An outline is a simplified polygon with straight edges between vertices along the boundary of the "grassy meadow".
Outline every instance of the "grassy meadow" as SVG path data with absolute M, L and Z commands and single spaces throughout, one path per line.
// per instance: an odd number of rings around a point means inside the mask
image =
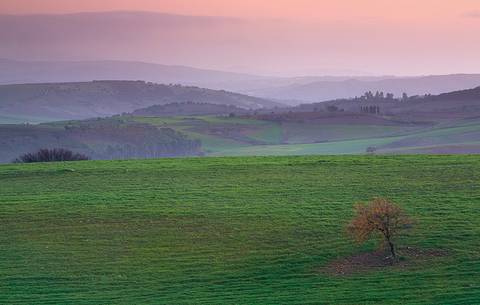
M 479 304 L 480 297 L 480 156 L 431 156 L 334 156 L 213 158 L 173 159 L 138 161 L 95 161 L 50 164 L 0 165 L 0 304 L 406 304 Z M 416 221 L 415 228 L 401 240 L 402 245 L 425 249 L 447 250 L 448 256 L 439 257 L 404 268 L 392 268 L 343 276 L 327 274 L 321 269 L 332 260 L 376 248 L 373 241 L 362 246 L 353 245 L 344 233 L 345 225 L 353 214 L 352 204 L 375 196 L 385 196 L 401 204 Z
M 181 144 L 183 135 L 199 144 L 196 150 L 178 151 L 179 155 L 234 156 L 330 155 L 350 154 L 365 155 L 368 149 L 374 149 L 376 154 L 471 154 L 480 152 L 480 120 L 476 118 L 430 123 L 404 123 L 392 122 L 383 124 L 368 121 L 347 124 L 336 117 L 324 120 L 295 120 L 283 121 L 267 120 L 245 117 L 208 116 L 146 117 L 125 115 L 101 119 L 94 119 L 82 121 L 65 121 L 53 122 L 36 125 L 24 125 L 0 124 L 0 163 L 10 162 L 22 154 L 47 147 L 62 147 L 81 152 L 95 159 L 130 158 L 149 157 L 149 147 L 156 146 L 158 142 L 151 139 L 137 140 L 143 133 L 131 136 L 135 126 L 142 130 L 161 129 L 157 134 L 167 135 L 167 129 L 178 132 L 176 137 Z M 124 157 L 121 148 L 133 144 L 140 153 Z M 127 128 L 118 136 L 113 138 L 109 132 L 123 128 Z M 82 131 L 79 137 L 78 127 Z M 108 145 L 115 148 L 108 150 Z
M 477 152 L 480 146 L 480 120 L 476 119 L 457 120 L 435 124 L 389 125 L 332 123 L 320 122 L 279 122 L 241 118 L 233 118 L 208 116 L 163 118 L 157 117 L 127 117 L 122 119 L 146 123 L 159 127 L 168 127 L 183 133 L 194 139 L 200 140 L 205 154 L 210 156 L 307 155 L 356 154 L 364 154 L 368 147 L 375 147 L 380 154 L 403 154 L 407 153 L 445 154 L 470 153 Z

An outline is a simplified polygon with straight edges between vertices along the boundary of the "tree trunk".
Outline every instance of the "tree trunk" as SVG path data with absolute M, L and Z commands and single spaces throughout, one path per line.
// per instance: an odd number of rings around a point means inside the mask
M 396 258 L 396 254 L 394 244 L 389 240 L 388 239 L 389 248 L 390 246 L 390 251 L 394 260 Z

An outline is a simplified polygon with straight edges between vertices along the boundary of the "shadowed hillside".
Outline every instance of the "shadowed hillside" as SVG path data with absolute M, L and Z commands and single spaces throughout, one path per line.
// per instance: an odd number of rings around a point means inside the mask
M 94 82 L 73 83 L 35 84 L 5 85 L 0 86 L 0 112 L 2 116 L 19 117 L 46 117 L 54 120 L 81 119 L 114 115 L 154 105 L 187 102 L 206 103 L 230 105 L 247 109 L 256 109 L 276 106 L 280 104 L 267 100 L 224 91 L 218 91 L 193 87 L 188 87 L 177 85 L 167 85 L 148 83 L 141 81 L 92 81 Z
M 67 122 L 45 125 L 0 125 L 0 163 L 10 162 L 20 155 L 46 148 L 50 149 L 59 148 L 68 149 L 85 155 L 93 159 L 138 159 L 183 156 L 193 156 L 202 154 L 200 141 L 187 138 L 185 135 L 170 128 L 157 128 L 151 125 L 112 119 L 88 120 L 87 121 Z
M 368 92 L 360 98 L 331 101 L 324 103 L 310 104 L 302 105 L 294 109 L 304 111 L 308 109 L 312 110 L 316 107 L 321 107 L 326 110 L 331 109 L 335 109 L 353 112 L 372 113 L 378 116 L 386 116 L 392 119 L 406 121 L 433 122 L 466 118 L 474 118 L 480 115 L 480 87 L 452 92 L 438 95 L 410 96 L 405 95 L 403 98 L 394 98 L 393 95 L 380 92 L 374 93 Z

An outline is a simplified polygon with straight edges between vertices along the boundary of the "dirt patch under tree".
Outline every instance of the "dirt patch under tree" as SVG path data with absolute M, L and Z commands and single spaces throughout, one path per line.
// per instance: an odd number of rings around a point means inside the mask
M 392 257 L 388 251 L 380 250 L 358 254 L 344 258 L 337 259 L 329 263 L 321 269 L 321 272 L 337 276 L 346 276 L 362 272 L 369 272 L 377 270 L 383 270 L 389 268 L 398 268 L 403 269 L 437 257 L 442 257 L 448 255 L 447 251 L 439 250 L 428 250 L 407 247 L 399 249 L 400 255 L 400 259 L 394 261 Z

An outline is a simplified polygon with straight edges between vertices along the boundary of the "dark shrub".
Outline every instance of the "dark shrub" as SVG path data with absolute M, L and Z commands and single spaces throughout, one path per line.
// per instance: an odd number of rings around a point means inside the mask
M 78 153 L 75 153 L 69 150 L 65 149 L 57 148 L 59 149 L 41 149 L 34 153 L 29 153 L 22 155 L 13 162 L 18 163 L 27 163 L 46 162 L 50 162 L 73 161 L 78 161 L 89 160 L 89 157 Z
M 339 110 L 337 106 L 333 105 L 329 105 L 328 107 L 327 105 L 327 111 L 332 112 L 337 112 Z

